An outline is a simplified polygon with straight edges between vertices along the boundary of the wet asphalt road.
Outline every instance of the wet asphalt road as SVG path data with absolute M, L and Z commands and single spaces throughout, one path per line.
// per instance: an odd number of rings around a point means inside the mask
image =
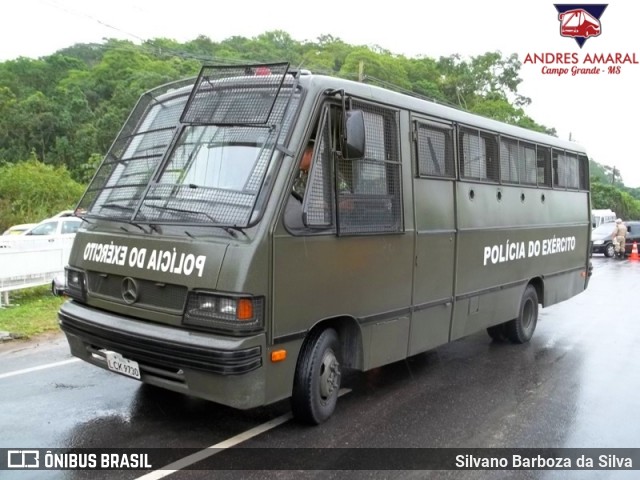
M 352 390 L 339 400 L 337 411 L 327 423 L 313 429 L 289 421 L 238 445 L 244 447 L 549 447 L 640 448 L 640 262 L 620 261 L 594 256 L 594 273 L 588 290 L 573 299 L 541 311 L 537 330 L 529 345 L 494 343 L 484 332 L 404 361 L 365 373 L 348 375 L 342 385 Z M 72 359 L 63 336 L 33 345 L 7 344 L 0 346 L 0 448 L 125 447 L 207 448 L 289 412 L 288 402 L 244 412 L 147 386 L 78 361 L 7 377 L 2 374 Z M 412 471 L 354 472 L 348 478 L 639 478 L 640 472 L 602 471 L 537 471 L 521 472 L 416 472 Z M 82 472 L 64 471 L 0 472 L 0 478 L 108 478 L 134 479 L 145 472 L 119 471 Z M 344 472 L 278 472 L 278 478 L 343 478 Z M 275 472 L 216 472 L 215 478 L 275 478 Z M 210 471 L 185 470 L 167 478 L 214 478 Z

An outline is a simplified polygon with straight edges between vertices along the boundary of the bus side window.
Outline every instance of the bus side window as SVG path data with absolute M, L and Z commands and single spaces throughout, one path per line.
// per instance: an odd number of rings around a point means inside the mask
M 553 149 L 552 153 L 554 178 L 553 183 L 554 187 L 559 187 L 571 189 L 579 189 L 584 180 L 580 178 L 585 176 L 585 174 L 581 172 L 579 157 L 574 153 Z
M 415 126 L 416 140 L 415 149 L 418 165 L 418 176 L 425 176 L 446 177 L 451 178 L 455 177 L 455 172 L 453 138 L 453 131 L 450 125 L 443 124 L 439 124 L 416 121 Z
M 482 132 L 476 129 L 465 127 L 460 128 L 459 142 L 461 167 L 461 176 L 468 179 L 499 181 L 499 157 L 497 136 L 486 132 Z
M 501 174 L 501 181 L 508 183 L 520 183 L 519 155 L 518 144 L 517 140 L 506 138 L 501 138 L 500 144 Z
M 481 135 L 485 139 L 486 147 L 487 176 L 487 180 L 491 180 L 497 182 L 499 181 L 499 150 L 497 136 L 483 132 Z
M 531 185 L 537 185 L 537 180 L 536 175 L 537 171 L 536 162 L 536 154 L 535 145 L 519 142 L 520 166 L 521 176 L 520 174 L 521 183 Z
M 403 231 L 402 208 L 398 123 L 397 111 L 369 103 L 353 101 L 353 109 L 363 110 L 365 125 L 365 148 L 364 157 L 359 159 L 345 159 L 339 154 L 336 166 L 337 227 L 339 235 L 347 235 L 398 232 Z
M 309 174 L 308 185 L 303 204 L 303 215 L 305 227 L 326 229 L 333 226 L 333 188 L 331 180 L 332 176 L 330 126 L 329 109 L 327 109 L 323 117 L 319 134 L 316 139 L 316 147 Z
M 589 188 L 588 165 L 589 165 L 587 156 L 583 155 L 578 155 L 579 182 L 579 189 L 586 190 Z
M 550 148 L 547 147 L 537 146 L 537 175 L 538 179 L 537 184 L 541 186 L 551 187 L 551 159 Z
M 399 232 L 403 229 L 402 219 L 400 162 L 397 111 L 373 105 L 354 101 L 352 108 L 362 110 L 364 115 L 366 144 L 364 158 L 346 160 L 339 150 L 342 124 L 342 110 L 336 105 L 327 106 L 322 117 L 311 167 L 302 204 L 302 219 L 308 234 L 313 231 L 332 232 L 342 235 Z M 286 212 L 285 224 L 294 232 L 294 219 Z

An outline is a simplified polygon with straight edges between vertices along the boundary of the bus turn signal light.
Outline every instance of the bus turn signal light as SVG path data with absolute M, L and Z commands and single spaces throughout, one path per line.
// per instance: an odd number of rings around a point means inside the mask
M 274 363 L 278 362 L 283 361 L 286 359 L 287 354 L 286 350 L 276 350 L 271 352 L 271 361 Z
M 237 304 L 237 311 L 236 315 L 238 320 L 251 320 L 254 318 L 253 311 L 253 303 L 251 299 L 245 298 L 241 298 L 243 299 L 238 299 Z

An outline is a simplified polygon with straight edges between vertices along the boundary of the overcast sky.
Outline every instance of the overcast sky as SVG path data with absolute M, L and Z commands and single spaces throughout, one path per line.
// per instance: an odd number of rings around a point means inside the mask
M 284 30 L 297 41 L 312 40 L 323 34 L 330 34 L 354 45 L 378 45 L 394 53 L 415 56 L 439 57 L 458 53 L 466 57 L 497 50 L 505 54 L 517 53 L 522 62 L 528 53 L 578 53 L 581 59 L 585 54 L 634 53 L 640 63 L 640 41 L 637 34 L 640 3 L 634 0 L 622 0 L 608 5 L 601 18 L 602 34 L 588 39 L 581 50 L 574 39 L 560 37 L 558 16 L 553 2 L 534 0 L 523 2 L 492 0 L 469 2 L 428 2 L 397 0 L 385 4 L 366 1 L 324 0 L 320 2 L 277 0 L 267 1 L 159 0 L 21 0 L 1 3 L 0 12 L 0 62 L 21 56 L 37 58 L 79 42 L 100 42 L 105 38 L 122 38 L 138 43 L 143 39 L 163 37 L 185 42 L 203 34 L 216 42 L 235 35 L 253 37 L 270 30 Z M 562 76 L 542 75 L 540 65 L 522 65 L 520 93 L 531 98 L 533 103 L 525 110 L 537 122 L 556 129 L 561 138 L 571 138 L 585 146 L 595 161 L 619 168 L 627 186 L 640 188 L 640 156 L 636 141 L 640 138 L 638 115 L 640 108 L 640 65 L 622 65 L 620 75 L 603 74 L 598 75 Z

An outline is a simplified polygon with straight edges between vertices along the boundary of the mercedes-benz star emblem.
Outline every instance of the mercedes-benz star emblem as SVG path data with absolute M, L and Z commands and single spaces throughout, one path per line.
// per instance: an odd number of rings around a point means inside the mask
M 138 287 L 136 281 L 129 277 L 122 279 L 121 290 L 122 297 L 127 304 L 131 304 L 135 303 L 138 299 Z

